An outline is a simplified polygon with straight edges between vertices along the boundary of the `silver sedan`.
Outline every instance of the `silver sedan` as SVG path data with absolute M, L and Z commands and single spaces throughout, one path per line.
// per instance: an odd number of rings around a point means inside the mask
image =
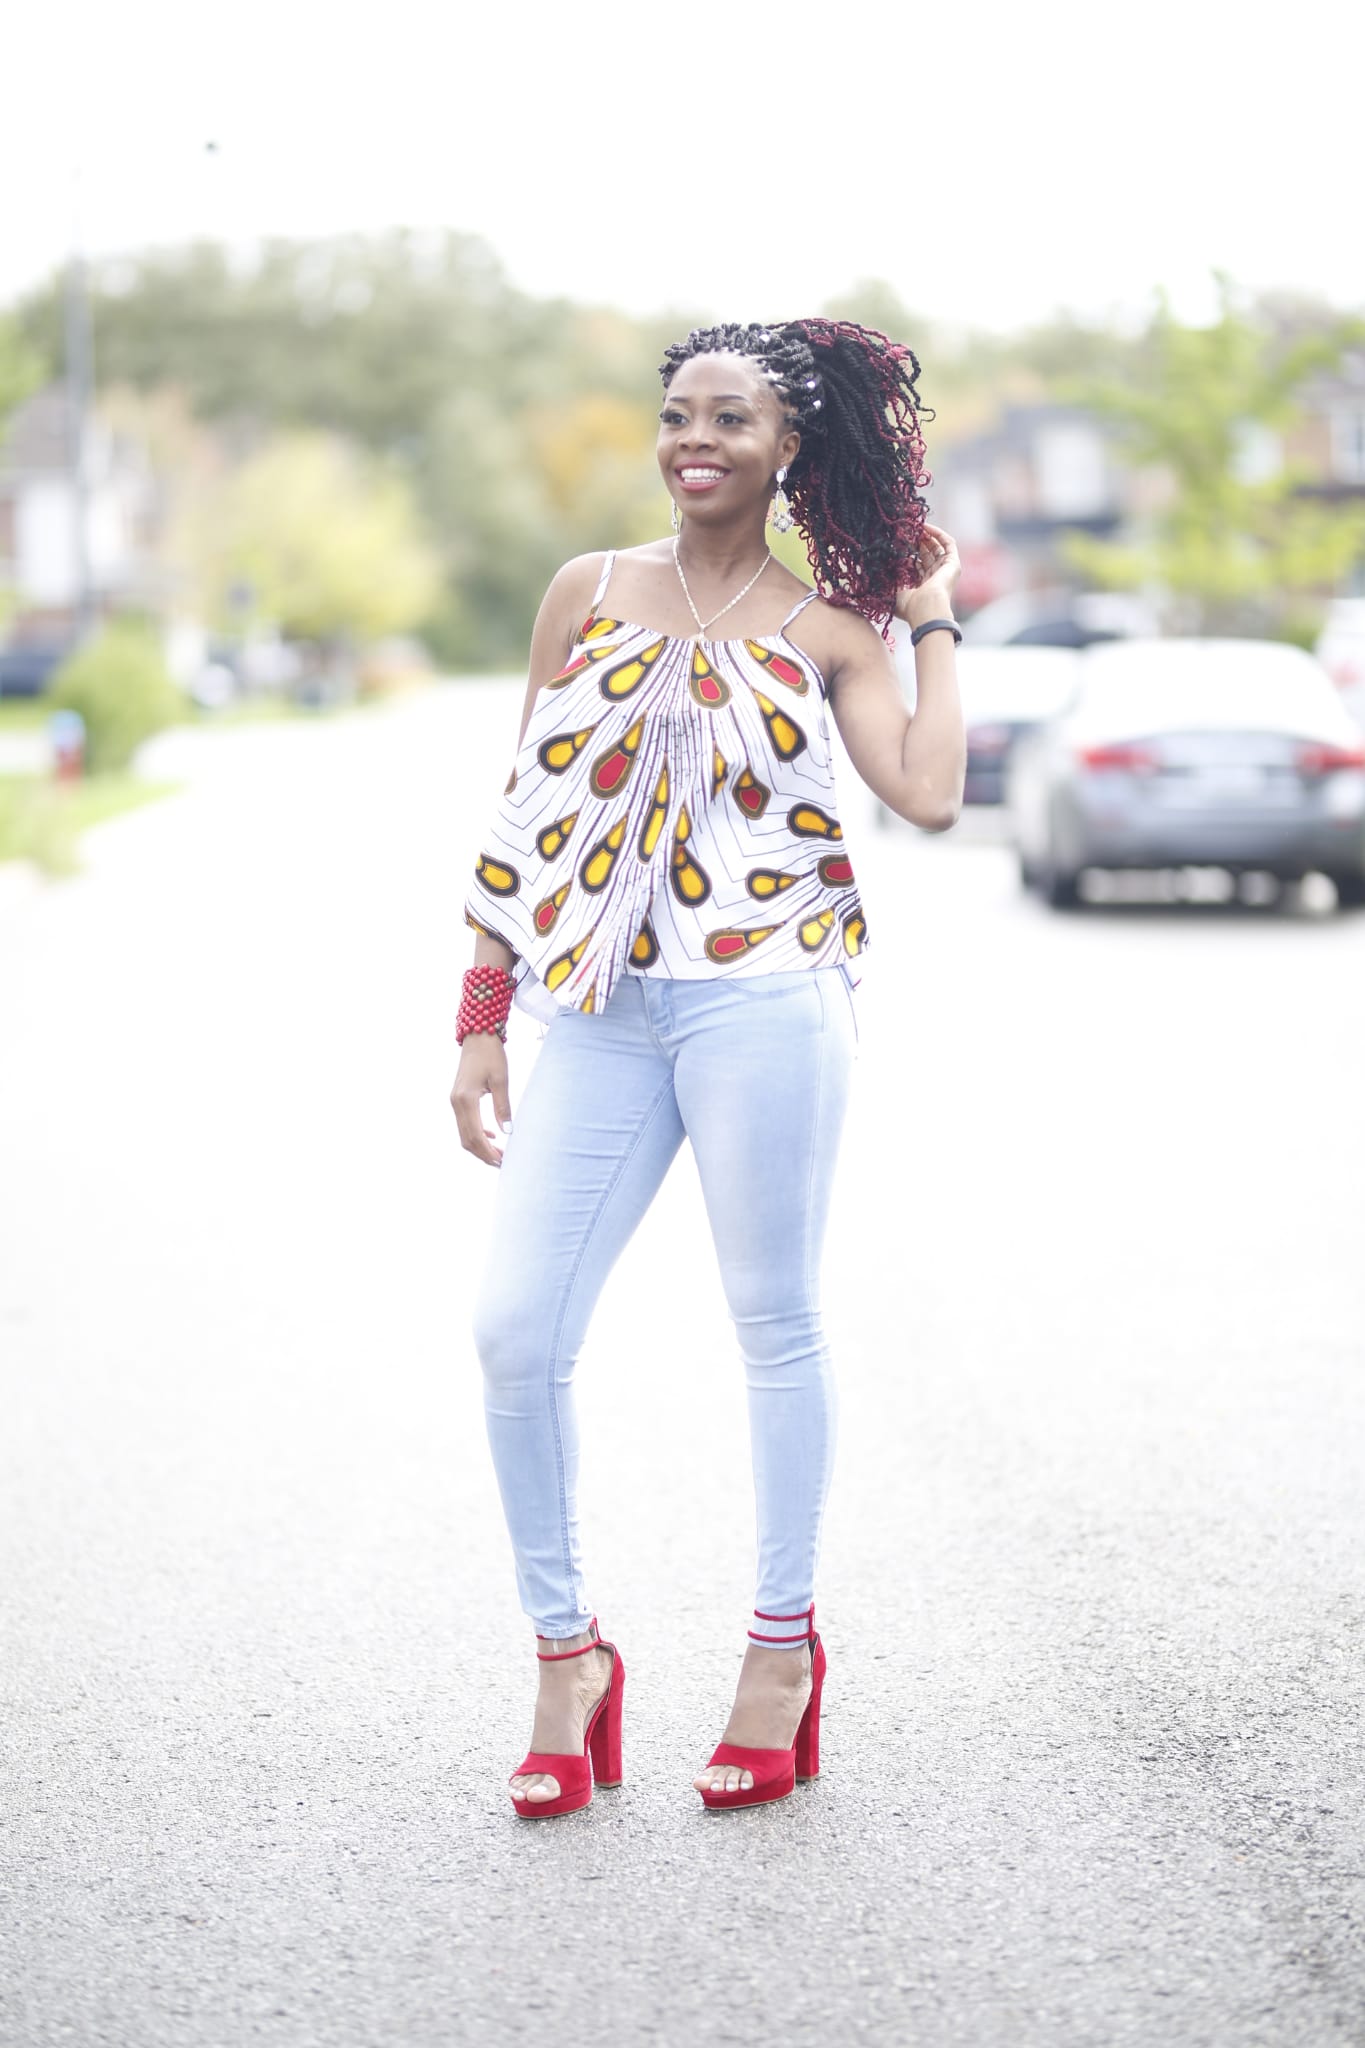
M 1083 870 L 1207 866 L 1296 880 L 1315 870 L 1333 879 L 1340 907 L 1365 906 L 1365 743 L 1324 672 L 1310 656 L 1288 645 L 1261 641 L 1161 640 L 1095 646 L 1077 658 L 1077 689 L 1066 709 L 1020 744 L 1011 761 L 1007 791 L 1022 879 L 1058 908 L 1076 904 Z

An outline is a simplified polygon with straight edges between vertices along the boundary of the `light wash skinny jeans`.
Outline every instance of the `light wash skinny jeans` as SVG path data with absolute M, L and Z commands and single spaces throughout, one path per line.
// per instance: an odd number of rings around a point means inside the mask
M 685 1136 L 692 1145 L 746 1376 L 758 1528 L 757 1616 L 750 1634 L 804 1643 L 833 1450 L 835 1394 L 819 1305 L 819 1265 L 856 1037 L 849 972 L 837 967 L 724 980 L 675 980 L 626 973 L 599 1015 L 564 1011 L 553 1020 L 519 1105 L 502 1164 L 493 1248 L 476 1315 L 475 1337 L 484 1372 L 488 1433 L 515 1556 L 521 1603 L 541 1636 L 560 1639 L 586 1630 L 592 1615 L 581 1564 L 577 1507 L 578 1435 L 572 1387 L 576 1361 L 601 1287 L 652 1200 Z M 686 1274 L 679 1273 L 676 1300 L 687 1303 Z

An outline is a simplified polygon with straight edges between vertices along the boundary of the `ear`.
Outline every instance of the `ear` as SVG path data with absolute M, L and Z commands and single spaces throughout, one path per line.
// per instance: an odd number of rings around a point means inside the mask
M 777 467 L 790 467 L 794 461 L 801 444 L 801 436 L 799 430 L 793 428 L 786 431 L 780 440 L 778 450 Z

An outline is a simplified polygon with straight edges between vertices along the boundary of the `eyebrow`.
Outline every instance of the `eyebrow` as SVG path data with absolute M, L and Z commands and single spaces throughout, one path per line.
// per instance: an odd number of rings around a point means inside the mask
M 748 404 L 756 402 L 747 394 L 717 394 L 711 402 L 718 404 L 725 402 L 738 402 Z M 691 402 L 685 396 L 680 399 L 673 398 L 672 402 L 685 404 Z

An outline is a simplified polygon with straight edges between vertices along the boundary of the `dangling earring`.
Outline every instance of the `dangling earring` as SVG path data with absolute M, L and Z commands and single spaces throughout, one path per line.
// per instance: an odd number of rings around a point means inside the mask
M 676 535 L 681 531 L 681 520 L 676 500 L 672 500 L 671 509 L 671 518 L 672 530 Z
M 772 526 L 777 533 L 785 533 L 792 529 L 794 519 L 790 502 L 783 487 L 788 471 L 784 465 L 776 473 L 776 488 L 770 515 Z

